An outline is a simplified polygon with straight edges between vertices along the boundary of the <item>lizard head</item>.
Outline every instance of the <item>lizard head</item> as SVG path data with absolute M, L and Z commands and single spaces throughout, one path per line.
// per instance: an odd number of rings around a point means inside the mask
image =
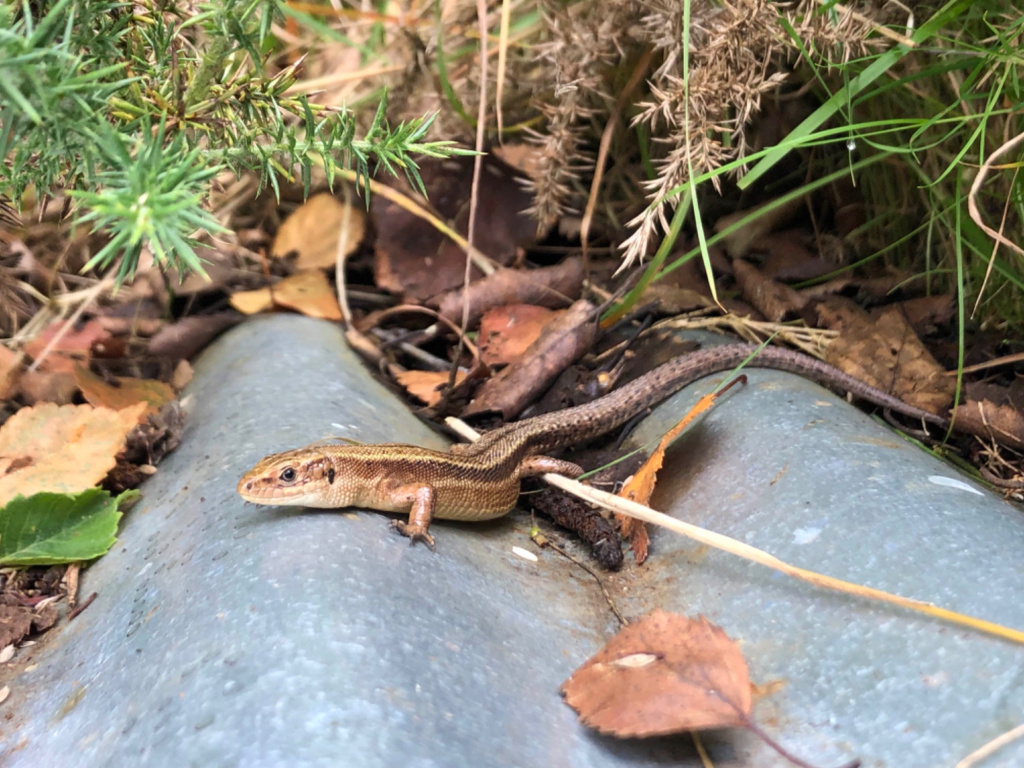
M 267 456 L 241 478 L 236 490 L 244 500 L 258 504 L 318 507 L 339 505 L 335 503 L 324 504 L 331 494 L 326 492 L 334 483 L 336 471 L 333 463 L 324 453 L 306 448 Z

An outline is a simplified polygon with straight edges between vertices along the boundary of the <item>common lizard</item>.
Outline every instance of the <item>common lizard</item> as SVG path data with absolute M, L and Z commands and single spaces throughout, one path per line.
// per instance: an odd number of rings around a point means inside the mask
M 582 405 L 511 423 L 484 434 L 476 443 L 455 445 L 448 453 L 405 444 L 346 445 L 314 445 L 265 457 L 241 479 L 236 490 L 247 501 L 259 504 L 324 508 L 359 507 L 395 513 L 408 513 L 408 521 L 396 520 L 391 525 L 414 542 L 420 539 L 433 549 L 435 542 L 427 529 L 434 518 L 480 522 L 509 513 L 518 499 L 521 478 L 552 472 L 577 477 L 583 472 L 577 465 L 544 455 L 554 449 L 580 443 L 612 430 L 695 380 L 714 373 L 733 369 L 757 350 L 753 344 L 729 344 L 677 357 L 603 397 Z M 788 371 L 839 389 L 909 417 L 944 426 L 948 420 L 902 401 L 814 358 L 783 348 L 765 347 L 746 365 Z

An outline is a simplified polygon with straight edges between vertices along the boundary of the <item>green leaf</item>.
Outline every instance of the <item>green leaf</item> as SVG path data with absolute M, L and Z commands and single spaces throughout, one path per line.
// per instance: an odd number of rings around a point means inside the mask
M 17 496 L 0 510 L 0 565 L 9 566 L 49 565 L 93 559 L 106 553 L 115 541 L 115 535 L 121 514 L 119 506 L 138 497 L 138 491 L 127 491 L 114 498 L 105 490 L 93 488 L 77 494 L 39 493 L 29 497 Z

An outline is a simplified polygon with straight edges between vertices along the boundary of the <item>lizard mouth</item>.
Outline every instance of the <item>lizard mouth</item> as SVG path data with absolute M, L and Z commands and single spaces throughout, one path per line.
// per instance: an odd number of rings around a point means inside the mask
M 244 501 L 260 505 L 301 506 L 316 506 L 317 495 L 305 493 L 301 488 L 282 488 L 267 484 L 265 478 L 246 475 L 239 482 L 236 489 L 238 494 Z

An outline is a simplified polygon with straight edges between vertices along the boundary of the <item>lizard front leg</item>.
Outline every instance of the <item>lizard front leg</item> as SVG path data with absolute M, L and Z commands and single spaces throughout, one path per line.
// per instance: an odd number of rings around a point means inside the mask
M 433 537 L 429 534 L 428 530 L 435 510 L 436 500 L 434 489 L 428 485 L 410 485 L 394 488 L 390 494 L 391 500 L 397 504 L 411 503 L 408 522 L 396 520 L 391 523 L 391 527 L 403 535 L 410 538 L 412 544 L 421 539 L 432 551 L 436 551 Z

